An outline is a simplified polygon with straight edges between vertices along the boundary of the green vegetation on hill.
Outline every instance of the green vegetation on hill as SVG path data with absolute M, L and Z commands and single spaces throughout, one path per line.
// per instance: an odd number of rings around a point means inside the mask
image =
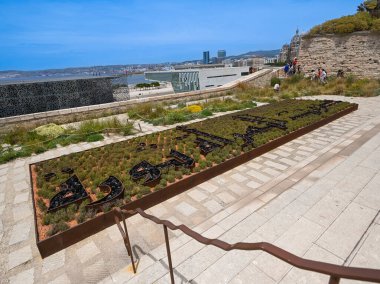
M 236 98 L 243 100 L 252 99 L 256 101 L 271 102 L 303 96 L 330 95 L 337 95 L 363 97 L 380 96 L 380 79 L 374 79 L 358 78 L 349 74 L 344 78 L 338 78 L 330 74 L 326 84 L 322 84 L 318 81 L 312 80 L 301 75 L 295 75 L 289 78 L 272 80 L 272 83 L 280 83 L 280 92 L 274 92 L 273 87 L 255 88 L 241 86 L 234 94 Z
M 320 25 L 313 27 L 308 34 L 310 36 L 324 34 L 345 34 L 360 31 L 369 31 L 380 32 L 380 0 L 367 0 L 362 3 L 358 8 L 358 12 L 354 15 L 345 16 L 336 19 L 330 20 Z
M 380 19 L 372 17 L 369 13 L 365 12 L 359 12 L 354 15 L 346 16 L 336 19 L 330 20 L 320 25 L 313 27 L 308 34 L 309 36 L 320 34 L 345 34 L 354 32 L 359 31 L 371 31 L 380 32 Z

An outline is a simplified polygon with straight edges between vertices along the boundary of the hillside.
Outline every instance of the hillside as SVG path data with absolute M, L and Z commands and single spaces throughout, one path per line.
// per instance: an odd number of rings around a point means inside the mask
M 336 19 L 330 20 L 320 25 L 313 27 L 307 35 L 310 36 L 316 35 L 331 34 L 346 34 L 359 31 L 369 31 L 380 32 L 380 18 L 374 18 L 370 13 L 362 11 L 364 12 L 359 12 L 354 15 L 345 16 Z

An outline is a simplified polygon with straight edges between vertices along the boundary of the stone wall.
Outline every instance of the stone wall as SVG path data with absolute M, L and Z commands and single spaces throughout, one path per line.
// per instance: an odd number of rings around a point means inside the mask
M 351 73 L 361 77 L 380 78 L 380 33 L 368 32 L 357 32 L 345 35 L 327 35 L 302 38 L 299 56 L 299 61 L 305 73 L 309 73 L 312 70 L 322 66 L 329 74 L 336 74 L 339 69 L 343 70 L 345 74 Z
M 23 127 L 30 128 L 49 123 L 63 124 L 88 119 L 126 112 L 130 108 L 138 104 L 150 102 L 160 102 L 169 101 L 174 103 L 222 96 L 235 89 L 239 84 L 244 83 L 253 86 L 262 86 L 270 84 L 270 79 L 275 76 L 278 76 L 278 69 L 264 69 L 247 76 L 245 76 L 238 80 L 217 88 L 206 90 L 156 96 L 152 97 L 133 99 L 126 101 L 119 101 L 110 103 L 57 110 L 31 114 L 0 118 L 0 134 L 10 130 L 15 127 Z
M 110 78 L 101 78 L 82 79 L 70 80 L 63 80 L 39 82 L 0 85 L 0 117 L 5 117 L 63 109 L 99 104 L 113 102 L 112 86 Z

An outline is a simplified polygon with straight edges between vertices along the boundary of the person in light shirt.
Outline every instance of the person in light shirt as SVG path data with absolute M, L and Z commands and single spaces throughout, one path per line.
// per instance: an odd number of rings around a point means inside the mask
M 280 86 L 277 82 L 274 86 L 274 90 L 275 92 L 279 92 L 280 90 Z

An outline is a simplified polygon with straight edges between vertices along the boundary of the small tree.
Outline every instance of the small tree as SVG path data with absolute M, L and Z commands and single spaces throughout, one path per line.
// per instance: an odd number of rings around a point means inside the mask
M 375 17 L 380 18 L 380 0 L 366 0 L 358 6 L 357 11 L 362 12 L 367 12 L 371 14 L 371 16 Z

